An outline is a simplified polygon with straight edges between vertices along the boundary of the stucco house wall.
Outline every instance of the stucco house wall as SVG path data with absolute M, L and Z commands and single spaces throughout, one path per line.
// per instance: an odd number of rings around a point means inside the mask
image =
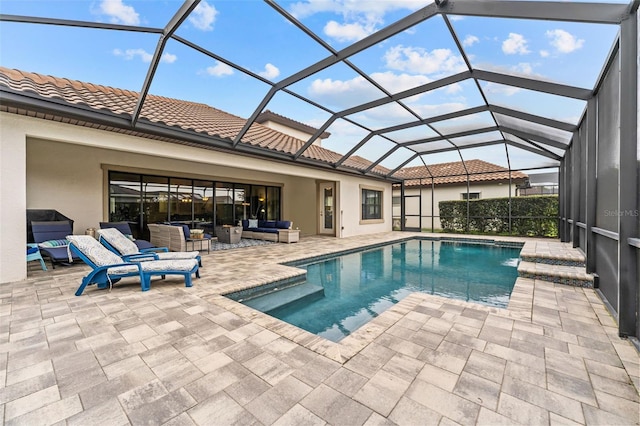
M 421 199 L 411 198 L 407 201 L 407 210 L 404 212 L 408 215 L 417 214 L 419 206 L 421 209 L 421 214 L 422 220 L 420 224 L 417 217 L 407 217 L 405 226 L 412 228 L 422 227 L 430 229 L 432 224 L 431 214 L 432 200 L 431 187 L 425 188 L 405 188 L 405 197 L 417 196 L 421 196 Z M 433 193 L 434 216 L 433 223 L 434 229 L 440 229 L 441 225 L 439 219 L 439 201 L 462 200 L 462 194 L 467 192 L 467 184 L 459 185 L 440 185 L 435 187 Z M 510 185 L 504 183 L 489 182 L 485 183 L 472 183 L 469 188 L 469 193 L 480 192 L 480 199 L 491 198 L 508 197 Z M 393 213 L 395 217 L 400 217 L 400 206 L 393 205 Z M 516 197 L 516 184 L 511 184 L 511 196 Z M 393 197 L 401 197 L 400 189 L 393 191 Z
M 166 175 L 280 185 L 282 189 L 282 218 L 293 221 L 303 234 L 316 234 L 318 229 L 317 182 L 336 182 L 336 202 L 343 214 L 336 216 L 336 237 L 391 231 L 391 183 L 286 163 L 164 142 L 35 118 L 5 113 L 0 113 L 0 273 L 0 283 L 26 279 L 26 266 L 24 249 L 26 242 L 26 224 L 25 209 L 30 208 L 49 208 L 58 210 L 75 221 L 74 233 L 83 233 L 87 227 L 97 227 L 99 221 L 108 219 L 108 199 L 107 170 L 134 171 Z M 378 223 L 360 225 L 359 191 L 362 185 L 378 187 L 384 191 L 383 220 Z

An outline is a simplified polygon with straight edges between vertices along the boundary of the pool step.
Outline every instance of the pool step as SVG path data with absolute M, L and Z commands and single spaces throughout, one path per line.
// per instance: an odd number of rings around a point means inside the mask
M 554 241 L 527 241 L 520 253 L 521 260 L 517 270 L 520 277 L 547 281 L 560 284 L 590 288 L 594 288 L 594 276 L 586 272 L 585 256 L 579 248 L 573 248 L 571 244 Z
M 522 260 L 518 267 L 518 274 L 520 277 L 546 281 L 566 285 L 590 288 L 594 288 L 594 279 L 593 275 L 586 273 L 584 266 L 580 266 L 560 265 L 526 261 Z
M 262 312 L 268 312 L 283 307 L 292 303 L 312 298 L 319 298 L 324 296 L 324 287 L 305 282 L 303 283 L 280 289 L 274 291 L 242 302 L 244 304 Z
M 524 246 L 520 254 L 522 261 L 543 264 L 564 266 L 585 267 L 585 257 L 581 250 L 577 248 L 573 248 L 571 244 L 554 241 L 528 241 Z

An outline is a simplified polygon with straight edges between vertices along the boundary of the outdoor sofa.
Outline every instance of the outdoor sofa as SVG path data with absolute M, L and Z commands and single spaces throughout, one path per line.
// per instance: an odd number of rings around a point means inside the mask
M 278 230 L 291 229 L 293 223 L 290 221 L 276 221 L 254 220 L 242 220 L 242 238 L 258 239 L 277 242 L 279 241 Z
M 150 242 L 156 246 L 167 247 L 170 251 L 179 252 L 189 251 L 187 248 L 187 240 L 190 240 L 191 236 L 189 226 L 182 224 L 175 225 L 171 224 L 150 224 L 147 225 L 150 232 Z M 203 239 L 209 239 L 212 237 L 207 234 L 203 234 Z

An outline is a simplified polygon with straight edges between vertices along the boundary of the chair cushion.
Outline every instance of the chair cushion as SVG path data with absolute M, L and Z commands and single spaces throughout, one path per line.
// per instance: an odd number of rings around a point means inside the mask
M 128 238 L 121 232 L 116 228 L 107 228 L 105 229 L 101 229 L 96 231 L 98 235 L 102 238 L 114 248 L 122 255 L 130 255 L 135 254 L 139 252 L 138 246 L 134 242 Z
M 155 246 L 148 241 L 144 240 L 136 239 L 134 242 L 138 248 L 139 250 L 151 248 L 155 248 Z
M 161 260 L 142 262 L 140 264 L 144 272 L 154 272 L 158 273 L 167 272 L 187 272 L 192 270 L 197 267 L 198 261 L 194 259 L 179 259 L 177 260 Z M 133 265 L 125 265 L 107 269 L 107 273 L 111 275 L 124 275 L 138 272 L 138 267 Z
M 68 241 L 65 239 L 59 239 L 55 240 L 50 240 L 39 243 L 39 247 L 47 248 L 56 247 L 65 247 L 68 245 Z
M 28 246 L 27 249 L 27 255 L 37 253 L 39 251 L 38 247 Z
M 194 259 L 199 255 L 199 251 L 192 251 L 190 252 L 166 252 L 156 253 L 158 260 L 164 260 L 185 259 Z
M 265 221 L 258 227 L 263 228 L 276 228 L 276 222 L 274 221 Z
M 143 262 L 141 263 L 143 271 L 148 272 L 178 271 L 183 271 L 185 272 L 190 271 L 198 266 L 198 261 L 194 259 L 177 259 L 175 260 L 162 260 Z
M 123 263 L 123 260 L 117 255 L 107 249 L 94 238 L 87 235 L 70 235 L 66 237 L 70 243 L 74 244 L 78 249 L 81 252 L 91 261 L 97 266 L 105 266 Z
M 276 221 L 275 223 L 275 227 L 279 229 L 289 229 L 291 226 L 291 221 Z
M 102 229 L 113 228 L 117 229 L 122 233 L 126 235 L 132 235 L 132 231 L 128 222 L 100 222 L 100 228 Z

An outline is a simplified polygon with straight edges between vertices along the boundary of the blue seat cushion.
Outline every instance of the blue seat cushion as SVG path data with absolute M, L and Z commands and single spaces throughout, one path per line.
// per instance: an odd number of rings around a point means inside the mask
M 276 221 L 275 224 L 276 228 L 281 229 L 289 229 L 291 225 L 291 221 Z
M 254 229 L 249 229 L 256 232 L 269 233 L 277 233 L 279 229 L 275 228 L 256 228 Z
M 39 251 L 38 247 L 27 247 L 27 255 L 32 254 L 33 254 Z
M 139 249 L 141 250 L 143 249 L 154 248 L 155 246 L 148 241 L 144 240 L 137 240 L 137 238 L 134 242 Z

